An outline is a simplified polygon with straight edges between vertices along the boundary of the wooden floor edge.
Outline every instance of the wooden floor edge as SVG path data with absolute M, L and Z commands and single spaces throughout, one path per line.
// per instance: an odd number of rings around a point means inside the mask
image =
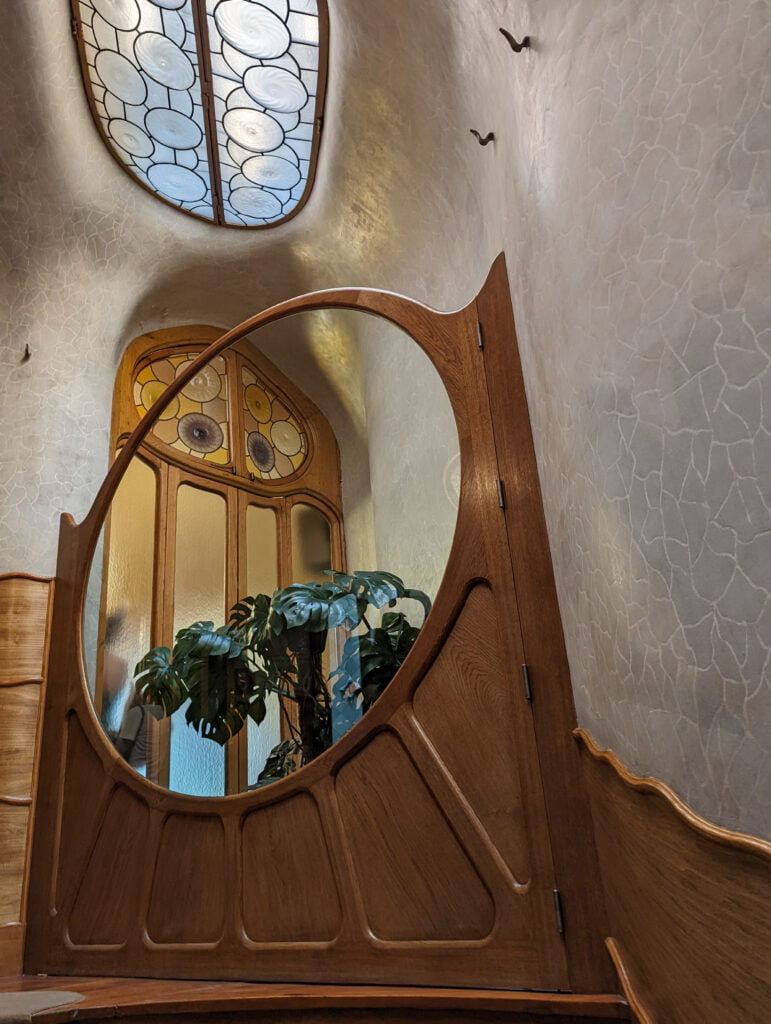
M 766 860 L 771 860 L 771 843 L 758 837 L 724 828 L 713 823 L 699 815 L 664 782 L 653 776 L 642 777 L 631 772 L 613 750 L 600 748 L 587 730 L 579 728 L 574 730 L 573 735 L 595 759 L 612 767 L 618 776 L 627 786 L 641 792 L 651 794 L 663 799 L 685 824 L 704 837 L 720 844 L 758 856 Z
M 187 1014 L 224 1012 L 231 1013 L 291 1010 L 352 1010 L 373 1009 L 392 1010 L 485 1011 L 512 1015 L 545 1013 L 614 1021 L 629 1021 L 629 1005 L 623 995 L 612 993 L 579 995 L 575 994 L 431 987 L 312 984 L 271 984 L 227 982 L 180 982 L 132 978 L 96 978 L 52 975 L 48 976 L 21 976 L 0 978 L 0 992 L 62 990 L 79 992 L 84 998 L 82 1002 L 53 1008 L 37 1013 L 35 1020 L 52 1024 L 60 1019 L 83 1020 L 99 1018 L 107 1009 L 114 1017 L 135 1017 L 163 1014 L 183 1017 Z
M 638 1024 L 656 1024 L 655 1020 L 643 1002 L 632 980 L 619 943 L 615 938 L 609 937 L 604 941 L 628 1004 L 637 1019 Z

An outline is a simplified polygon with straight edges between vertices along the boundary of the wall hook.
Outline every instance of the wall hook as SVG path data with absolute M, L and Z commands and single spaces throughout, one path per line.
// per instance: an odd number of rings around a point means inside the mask
M 475 129 L 470 129 L 470 133 L 476 137 L 480 145 L 485 146 L 487 145 L 495 139 L 495 134 L 492 132 L 487 133 L 484 137 Z
M 529 35 L 524 36 L 521 43 L 517 42 L 513 35 L 504 28 L 499 28 L 500 32 L 508 42 L 514 52 L 518 53 L 525 48 L 530 48 L 530 39 Z
M 31 352 L 29 346 L 29 344 L 25 344 L 25 349 L 21 361 L 23 363 L 27 362 L 31 357 Z

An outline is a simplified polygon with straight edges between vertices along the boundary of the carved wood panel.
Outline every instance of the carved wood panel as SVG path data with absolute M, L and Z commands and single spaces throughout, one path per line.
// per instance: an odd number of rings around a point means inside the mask
M 101 524 L 121 475 L 160 409 L 155 406 L 123 447 L 87 519 L 79 526 L 63 518 L 54 627 L 52 680 L 46 705 L 26 959 L 26 971 L 159 977 L 466 985 L 500 988 L 602 990 L 600 933 L 593 918 L 592 861 L 580 851 L 590 824 L 570 844 L 552 849 L 548 823 L 561 809 L 546 803 L 540 760 L 549 754 L 551 738 L 537 735 L 519 674 L 525 646 L 513 569 L 509 525 L 498 504 L 496 431 L 508 429 L 505 416 L 494 426 L 476 319 L 481 318 L 487 345 L 514 343 L 505 266 L 500 258 L 478 300 L 454 314 L 440 314 L 398 296 L 370 291 L 334 291 L 292 300 L 253 318 L 212 345 L 165 393 L 168 400 L 207 359 L 260 326 L 301 310 L 332 306 L 363 310 L 389 319 L 412 335 L 434 361 L 453 405 L 461 448 L 461 497 L 455 541 L 434 609 L 406 664 L 362 721 L 336 745 L 303 770 L 260 791 L 207 801 L 167 792 L 141 779 L 122 762 L 101 732 L 87 698 L 79 661 L 80 616 L 88 566 Z M 587 878 L 570 891 L 574 928 L 565 939 L 557 932 L 552 891 L 566 862 L 581 856 Z M 541 640 L 562 649 L 558 613 L 547 597 L 540 623 Z M 552 785 L 562 800 L 581 799 L 579 780 L 568 771 Z M 570 947 L 591 947 L 570 976 Z M 527 416 L 523 388 L 508 401 Z M 509 485 L 534 493 L 525 473 Z M 528 473 L 538 481 L 531 450 L 523 455 Z M 551 698 L 547 686 L 538 699 L 547 710 Z

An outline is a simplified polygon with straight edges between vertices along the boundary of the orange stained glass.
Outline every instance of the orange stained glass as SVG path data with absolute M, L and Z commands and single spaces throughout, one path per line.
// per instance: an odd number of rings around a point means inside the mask
M 153 428 L 153 435 L 179 452 L 218 465 L 228 465 L 231 460 L 229 437 L 229 405 L 226 366 L 223 358 L 219 355 L 197 373 L 163 411 Z M 139 413 L 142 417 L 173 380 L 188 368 L 189 364 L 199 353 L 189 352 L 170 355 L 151 362 L 138 373 L 134 385 L 134 401 Z
M 244 423 L 244 441 L 246 456 L 247 470 L 260 479 L 275 480 L 290 476 L 300 468 L 308 454 L 307 437 L 299 419 L 288 407 L 284 399 L 277 396 L 275 392 L 248 367 L 242 366 L 242 396 Z

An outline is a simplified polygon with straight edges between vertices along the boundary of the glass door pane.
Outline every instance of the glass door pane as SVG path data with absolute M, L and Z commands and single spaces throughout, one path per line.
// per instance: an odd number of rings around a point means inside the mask
M 224 623 L 226 612 L 226 539 L 227 529 L 226 502 L 222 496 L 184 483 L 177 491 L 175 577 L 174 584 L 174 632 L 197 621 L 212 621 L 216 627 Z M 220 796 L 225 794 L 225 750 L 213 740 L 203 739 L 185 720 L 186 703 L 171 717 L 170 762 L 169 788 L 175 791 L 204 796 Z
M 278 544 L 276 515 L 273 509 L 250 504 L 246 510 L 246 588 L 249 596 L 264 594 L 270 598 L 278 586 Z M 258 727 L 250 717 L 246 724 L 247 744 L 247 785 L 252 786 L 256 784 L 272 749 L 281 742 L 281 712 L 277 695 L 273 694 L 266 699 L 267 716 Z
M 102 629 L 103 640 L 97 684 L 96 700 L 103 726 L 111 737 L 118 738 L 133 697 L 133 674 L 136 663 L 151 647 L 151 630 L 153 603 L 156 497 L 156 475 L 153 469 L 139 458 L 133 458 L 113 498 L 109 524 L 109 539 L 104 572 L 105 580 Z M 144 765 L 138 763 L 133 766 L 144 774 Z

